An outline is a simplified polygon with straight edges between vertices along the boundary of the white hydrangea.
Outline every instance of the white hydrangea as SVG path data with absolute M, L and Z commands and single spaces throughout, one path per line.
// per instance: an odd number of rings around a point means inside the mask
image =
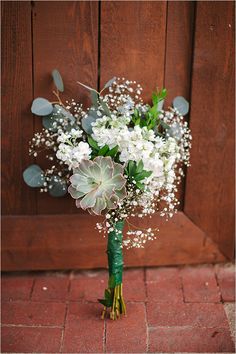
M 57 158 L 67 164 L 70 170 L 78 167 L 80 163 L 83 159 L 90 159 L 92 150 L 90 148 L 88 143 L 80 141 L 77 146 L 70 145 L 63 143 L 59 144 L 58 149 L 56 154 Z

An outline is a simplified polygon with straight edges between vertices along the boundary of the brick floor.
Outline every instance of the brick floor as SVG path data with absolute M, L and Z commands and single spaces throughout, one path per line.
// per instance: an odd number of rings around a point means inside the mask
M 101 305 L 97 303 L 97 299 L 102 297 L 107 281 L 107 272 L 103 270 L 89 271 L 18 273 L 2 274 L 2 335 L 1 352 L 14 353 L 174 353 L 178 352 L 197 353 L 234 353 L 233 337 L 234 313 L 234 265 L 202 265 L 197 266 L 146 268 L 124 270 L 124 293 L 127 304 L 127 316 L 115 322 L 108 319 L 104 321 L 100 319 Z

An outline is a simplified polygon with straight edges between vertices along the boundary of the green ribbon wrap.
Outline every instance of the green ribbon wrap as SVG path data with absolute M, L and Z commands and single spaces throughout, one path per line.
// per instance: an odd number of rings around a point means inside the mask
M 109 276 L 109 287 L 110 289 L 114 288 L 122 283 L 123 266 L 123 262 L 122 241 L 123 235 L 124 221 L 120 220 L 113 225 L 114 231 L 113 231 L 108 234 L 107 253 L 108 258 Z

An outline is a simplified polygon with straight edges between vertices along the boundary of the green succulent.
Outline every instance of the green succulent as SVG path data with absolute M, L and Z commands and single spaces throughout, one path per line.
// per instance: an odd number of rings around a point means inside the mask
M 114 162 L 110 156 L 106 157 L 99 156 L 92 160 L 83 160 L 73 174 L 70 179 L 71 184 L 68 189 L 69 193 L 71 194 L 72 198 L 76 199 L 76 206 L 88 211 L 92 214 L 101 215 L 102 211 L 116 208 L 118 202 L 122 200 L 126 195 L 126 187 L 125 189 L 126 180 L 123 174 L 123 165 Z

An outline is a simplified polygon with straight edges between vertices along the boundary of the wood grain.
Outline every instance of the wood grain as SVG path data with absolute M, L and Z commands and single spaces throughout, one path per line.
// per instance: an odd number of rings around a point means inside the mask
M 185 213 L 214 240 L 228 257 L 233 258 L 234 240 L 234 134 L 234 25 L 234 2 L 197 2 L 197 10 L 192 91 L 191 104 L 191 127 L 193 134 L 192 165 L 187 174 L 187 178 L 185 202 Z
M 165 107 L 172 106 L 173 99 L 177 96 L 183 96 L 190 102 L 191 88 L 191 75 L 192 69 L 193 47 L 194 24 L 195 4 L 191 1 L 169 1 L 167 9 L 167 24 L 166 39 L 165 74 L 164 86 L 167 88 L 168 94 L 165 103 Z M 181 183 L 178 188 L 177 198 L 180 202 L 178 209 L 182 211 L 184 203 L 185 177 L 183 178 Z M 188 121 L 188 116 L 184 118 Z
M 31 269 L 35 270 L 44 269 L 74 269 L 107 267 L 106 250 L 106 241 L 94 228 L 95 223 L 99 220 L 92 216 L 86 215 L 81 219 L 76 215 L 49 215 L 45 216 L 41 215 L 30 217 L 4 217 L 3 222 L 2 253 L 2 270 L 24 270 Z M 156 215 L 151 221 L 142 222 L 141 227 L 159 225 L 160 231 L 158 239 L 148 244 L 145 249 L 125 250 L 124 254 L 125 266 L 151 266 L 177 264 L 188 264 L 209 262 L 211 263 L 220 262 L 225 260 L 215 244 L 196 226 L 181 212 L 177 212 L 179 213 L 167 223 L 164 219 Z M 140 225 L 140 220 L 136 220 L 136 224 Z
M 97 87 L 98 36 L 98 1 L 63 1 L 59 2 L 47 1 L 36 1 L 34 6 L 33 15 L 34 72 L 34 93 L 35 97 L 40 96 L 54 100 L 55 98 L 52 93 L 53 86 L 51 78 L 51 73 L 54 68 L 58 69 L 62 75 L 65 86 L 65 94 L 61 95 L 63 101 L 73 98 L 87 106 L 90 100 L 88 91 L 78 85 L 76 81 L 80 81 L 92 87 Z M 64 197 L 60 199 L 50 197 L 47 193 L 38 194 L 38 214 L 76 213 L 74 202 L 70 196 Z M 36 129 L 40 130 L 42 126 L 40 117 L 36 117 L 37 121 Z M 43 165 L 43 159 L 37 159 Z
M 30 110 L 30 106 L 32 98 L 32 58 L 31 35 L 31 6 L 29 1 L 23 2 L 1 2 L 2 9 L 1 13 L 2 19 L 2 72 L 2 173 L 2 214 L 31 214 L 35 212 L 36 202 L 35 190 L 31 189 L 24 183 L 22 175 L 23 170 L 32 162 L 28 155 L 28 142 L 32 135 L 34 122 Z
M 100 51 L 101 57 L 101 65 L 100 72 L 102 85 L 113 76 L 122 77 L 139 82 L 143 88 L 143 97 L 145 101 L 150 101 L 152 92 L 157 86 L 162 87 L 164 79 L 165 38 L 166 18 L 166 2 L 138 1 L 131 1 L 121 2 L 123 1 L 107 2 L 101 2 L 101 47 Z

